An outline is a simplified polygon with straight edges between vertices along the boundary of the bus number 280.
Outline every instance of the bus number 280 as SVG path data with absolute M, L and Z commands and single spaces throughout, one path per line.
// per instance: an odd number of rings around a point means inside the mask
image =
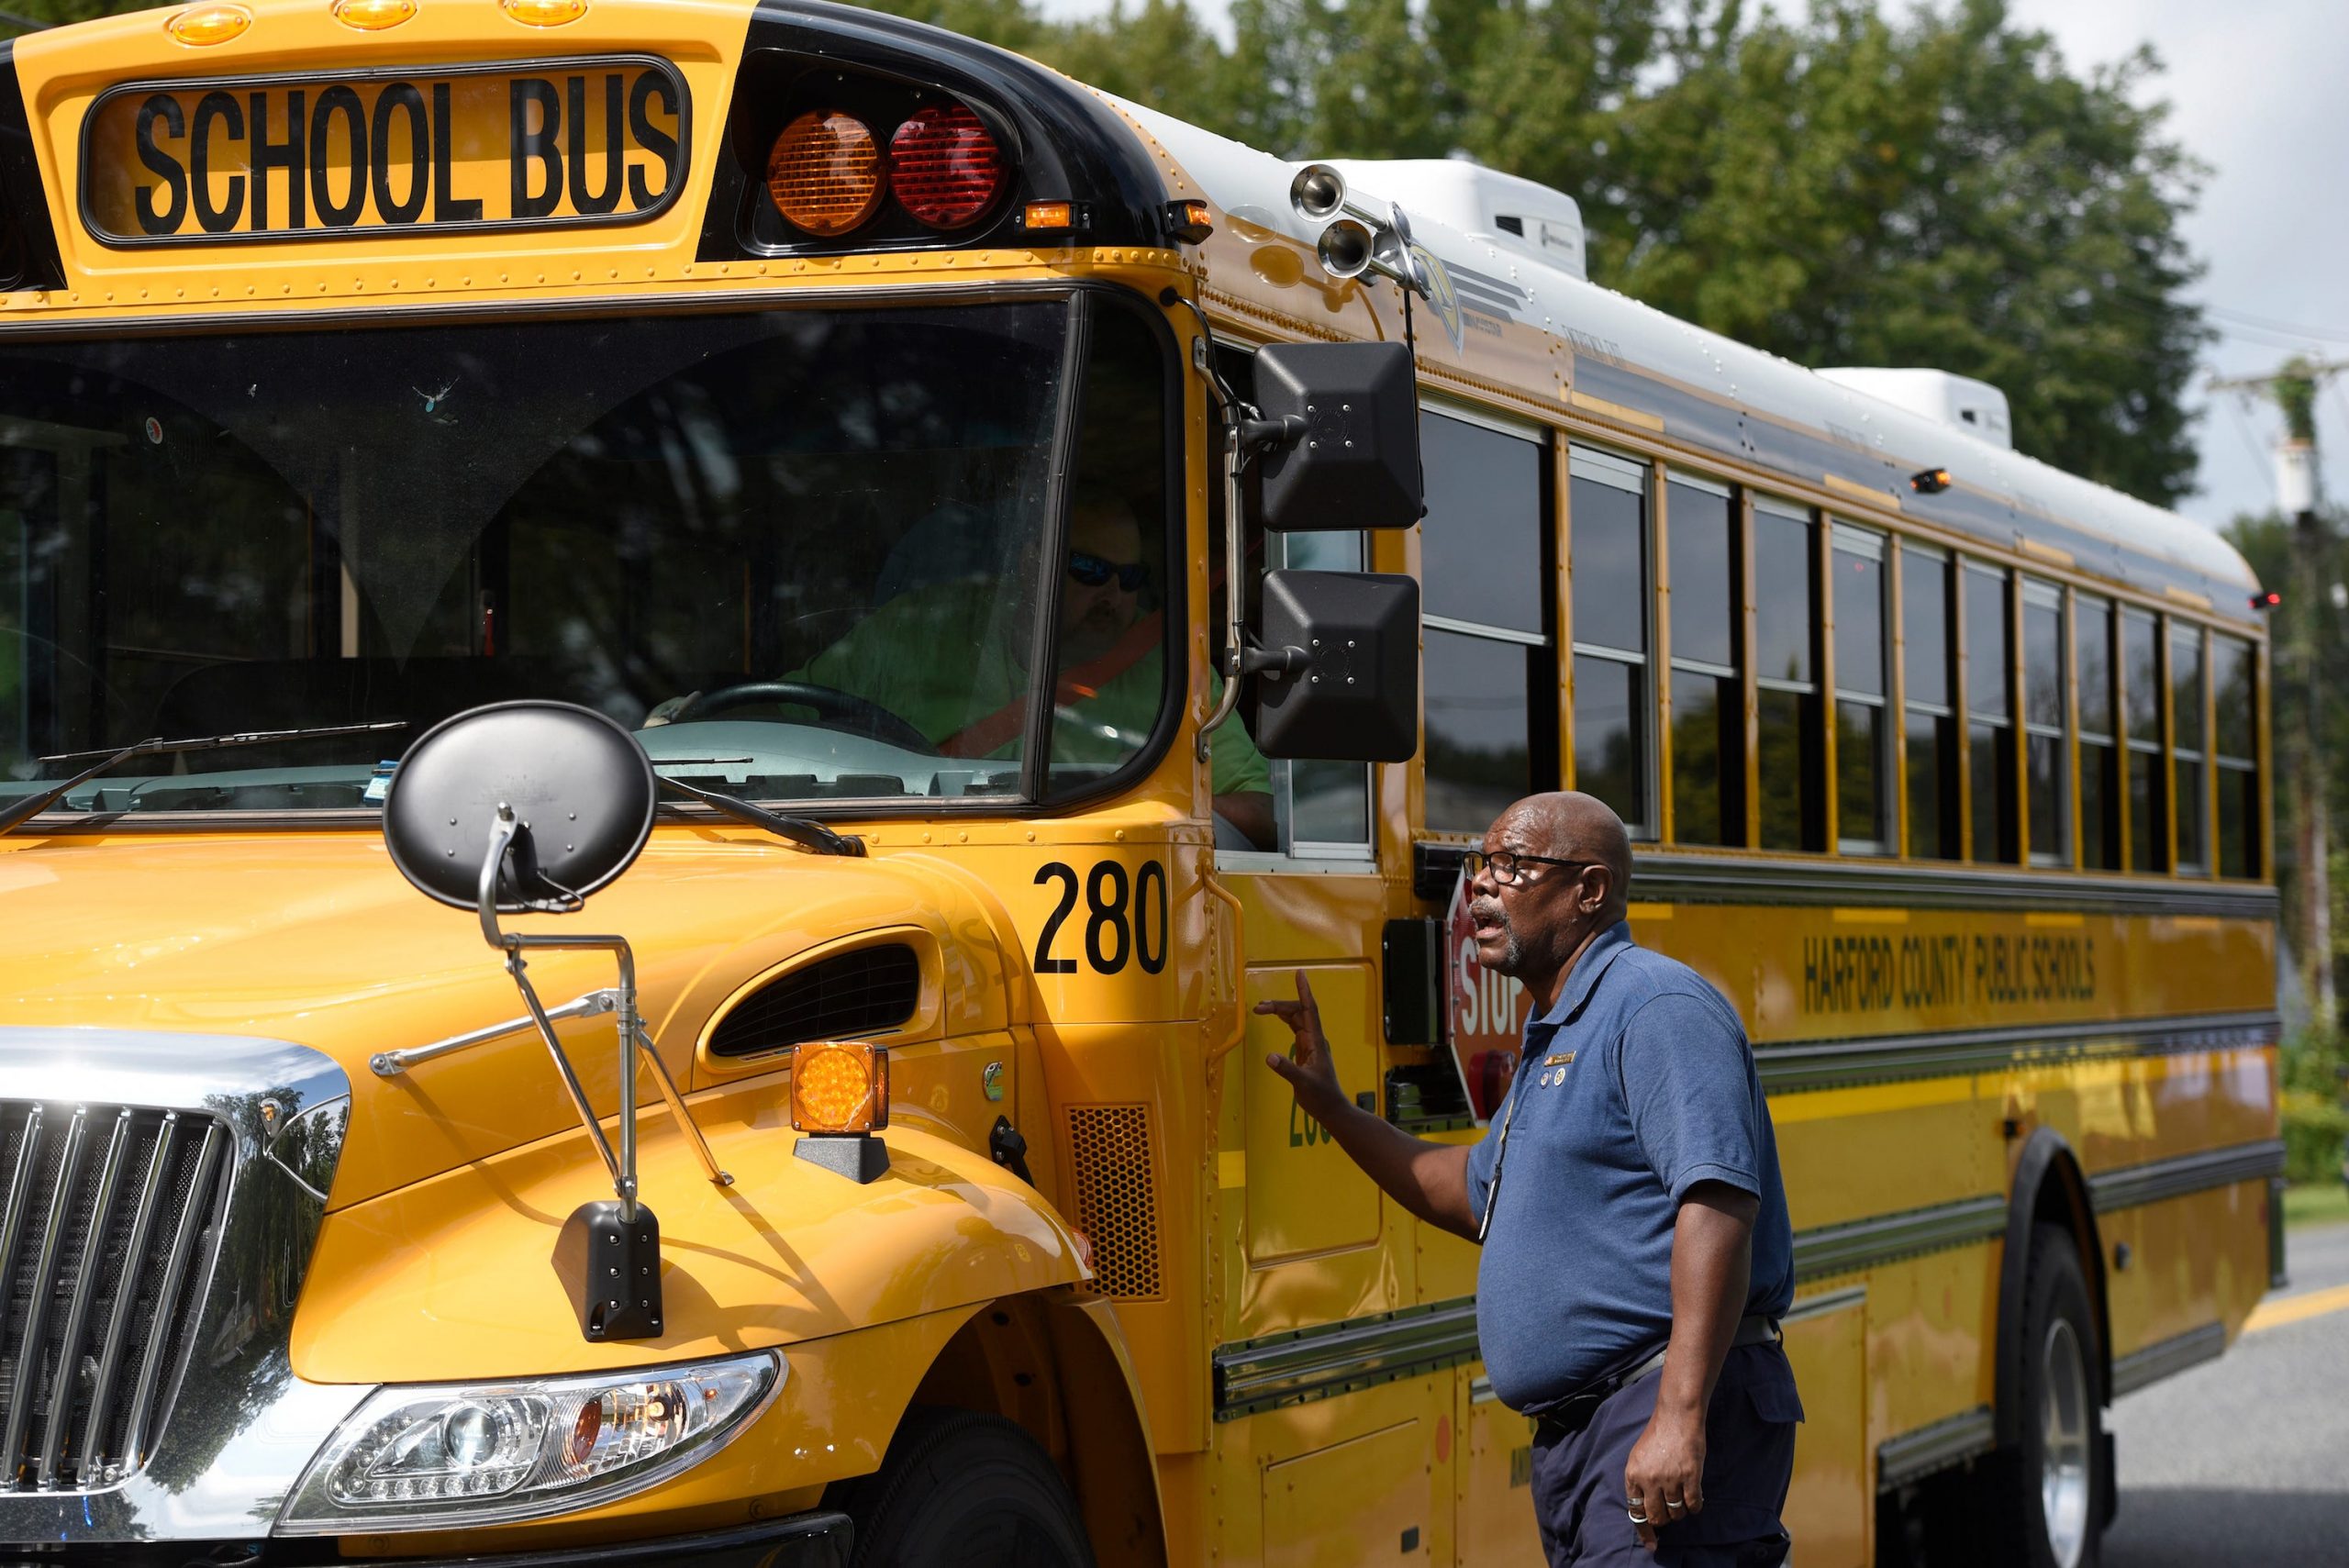
M 1067 943 L 1082 950 L 1085 966 L 1097 973 L 1119 974 L 1131 961 L 1153 976 L 1163 971 L 1166 963 L 1170 910 L 1167 875 L 1163 864 L 1155 859 L 1143 862 L 1130 876 L 1126 863 L 1116 860 L 1097 861 L 1084 875 L 1066 862 L 1050 862 L 1036 872 L 1035 885 L 1057 885 L 1059 898 L 1038 936 L 1032 964 L 1038 975 L 1075 973 L 1079 966 L 1076 958 L 1054 955 L 1064 927 L 1077 912 L 1080 895 L 1085 904 L 1081 943 L 1072 931 Z

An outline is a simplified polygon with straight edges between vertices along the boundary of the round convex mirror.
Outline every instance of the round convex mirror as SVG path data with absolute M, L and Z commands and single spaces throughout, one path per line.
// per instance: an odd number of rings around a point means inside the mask
M 393 862 L 413 884 L 435 899 L 457 907 L 476 908 L 480 873 L 499 805 L 509 805 L 522 827 L 499 874 L 496 908 L 508 914 L 585 896 L 610 884 L 632 863 L 650 836 L 657 788 L 651 762 L 627 728 L 584 706 L 548 701 L 516 701 L 475 708 L 442 722 L 416 741 L 393 773 L 383 809 L 383 830 Z

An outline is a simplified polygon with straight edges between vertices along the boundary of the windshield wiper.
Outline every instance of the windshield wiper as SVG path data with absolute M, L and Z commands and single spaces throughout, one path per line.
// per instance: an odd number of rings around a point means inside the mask
M 144 757 L 191 753 L 280 742 L 378 733 L 408 728 L 407 720 L 397 719 L 353 725 L 309 728 L 173 740 L 157 738 L 145 740 L 117 750 L 60 753 L 37 759 L 43 763 L 66 763 L 95 760 L 81 772 L 0 807 L 0 836 L 52 806 L 72 790 L 127 762 Z
M 773 812 L 730 795 L 707 790 L 667 774 L 655 773 L 659 783 L 690 796 L 735 820 L 770 831 L 812 852 L 862 858 L 867 852 L 861 839 L 839 834 L 814 819 Z

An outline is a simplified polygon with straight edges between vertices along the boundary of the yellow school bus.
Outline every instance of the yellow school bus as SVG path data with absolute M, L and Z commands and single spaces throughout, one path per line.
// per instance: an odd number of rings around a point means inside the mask
M 2267 643 L 2242 561 L 2184 521 L 2014 454 L 1996 391 L 1928 371 L 1809 373 L 1650 312 L 1586 279 L 1572 198 L 1464 164 L 1287 164 L 952 34 L 808 0 L 203 0 L 0 43 L 0 1542 L 69 1562 L 1532 1563 L 1529 1429 L 1479 1375 L 1474 1250 L 1385 1202 L 1258 1061 L 1284 1039 L 1247 1009 L 1311 973 L 1350 1092 L 1424 1137 L 1468 1141 L 1510 1077 L 1522 1000 L 1462 959 L 1444 922 L 1461 853 L 1513 796 L 1563 785 L 1601 795 L 1634 828 L 1637 937 L 1698 967 L 1742 1010 L 1773 1100 L 1801 1282 L 1786 1333 L 1808 1413 L 1787 1517 L 1803 1568 L 1897 1560 L 1912 1535 L 1982 1531 L 1979 1559 L 2086 1563 L 2116 1496 L 2099 1410 L 2114 1396 L 2221 1351 L 2279 1266 Z

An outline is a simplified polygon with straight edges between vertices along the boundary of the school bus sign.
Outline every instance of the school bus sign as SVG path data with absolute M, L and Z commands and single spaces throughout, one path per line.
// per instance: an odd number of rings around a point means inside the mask
M 517 229 L 643 221 L 667 208 L 682 190 L 690 139 L 690 95 L 675 65 L 650 55 L 614 55 L 516 64 L 126 83 L 103 94 L 83 120 L 83 224 L 96 239 L 116 247 L 338 237 L 425 229 Z

